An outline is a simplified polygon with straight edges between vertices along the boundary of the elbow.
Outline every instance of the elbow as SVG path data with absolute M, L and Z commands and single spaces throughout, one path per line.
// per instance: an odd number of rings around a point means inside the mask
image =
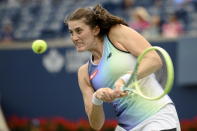
M 97 131 L 101 130 L 102 127 L 99 127 L 91 125 L 90 126 L 93 130 Z

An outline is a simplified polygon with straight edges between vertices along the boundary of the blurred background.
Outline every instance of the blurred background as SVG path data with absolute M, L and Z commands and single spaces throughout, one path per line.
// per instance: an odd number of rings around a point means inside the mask
M 197 131 L 197 77 L 196 73 L 197 61 L 197 0 L 0 0 L 0 105 L 1 109 L 0 114 L 0 131 L 57 131 L 83 130 L 88 131 L 92 130 L 89 126 L 86 117 L 82 98 L 77 81 L 77 71 L 78 67 L 86 62 L 89 57 L 89 53 L 77 53 L 74 48 L 69 38 L 68 30 L 64 23 L 65 17 L 75 9 L 81 7 L 92 6 L 96 4 L 100 4 L 113 14 L 121 17 L 125 19 L 131 28 L 133 28 L 143 35 L 153 45 L 157 45 L 166 49 L 172 57 L 175 69 L 175 81 L 174 86 L 169 95 L 175 103 L 183 131 Z M 107 103 L 104 104 L 107 120 L 106 124 L 103 128 L 104 131 L 113 130 L 116 124 L 115 116 L 111 106 Z M 32 41 L 36 39 L 43 39 L 47 41 L 49 48 L 45 53 L 40 55 L 34 54 L 31 48 Z

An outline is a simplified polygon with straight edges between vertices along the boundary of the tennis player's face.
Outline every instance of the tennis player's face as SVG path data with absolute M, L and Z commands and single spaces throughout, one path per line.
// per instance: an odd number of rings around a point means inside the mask
M 96 33 L 95 29 L 89 28 L 91 27 L 86 24 L 85 24 L 83 20 L 76 20 L 72 21 L 69 21 L 68 24 L 69 31 L 71 35 L 71 38 L 75 46 L 77 51 L 80 52 L 90 50 L 94 48 L 95 38 L 97 33 Z

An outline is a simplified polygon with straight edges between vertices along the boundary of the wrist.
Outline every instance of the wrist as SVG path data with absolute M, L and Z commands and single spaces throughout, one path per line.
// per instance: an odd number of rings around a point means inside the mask
M 123 83 L 127 83 L 131 75 L 132 74 L 125 74 L 121 76 L 120 79 L 121 79 L 125 82 Z
M 98 106 L 103 104 L 103 101 L 97 98 L 96 96 L 96 92 L 95 92 L 92 97 L 92 102 L 94 105 L 98 105 Z

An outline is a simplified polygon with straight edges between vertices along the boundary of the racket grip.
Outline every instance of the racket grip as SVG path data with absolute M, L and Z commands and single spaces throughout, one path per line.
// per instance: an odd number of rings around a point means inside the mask
M 123 85 L 120 89 L 121 91 L 131 93 L 131 92 L 135 92 L 135 90 L 131 88 L 128 88 L 124 86 Z

